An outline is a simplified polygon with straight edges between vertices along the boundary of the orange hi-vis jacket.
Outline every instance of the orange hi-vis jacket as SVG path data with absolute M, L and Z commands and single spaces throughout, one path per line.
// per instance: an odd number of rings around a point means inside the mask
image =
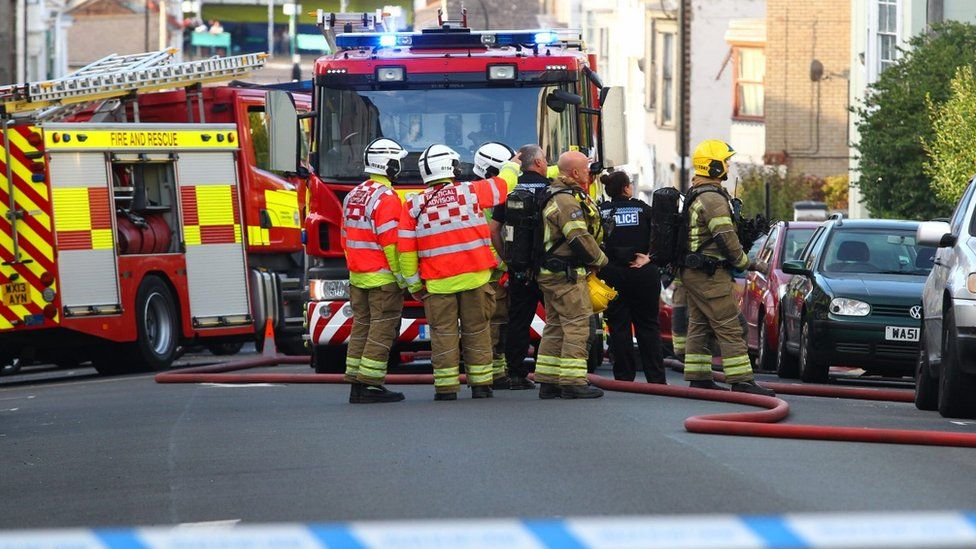
M 466 283 L 456 277 L 469 273 L 490 272 L 498 263 L 490 245 L 490 236 L 484 210 L 496 206 L 506 199 L 517 178 L 517 165 L 507 163 L 498 177 L 470 182 L 447 180 L 434 183 L 422 192 L 410 197 L 404 204 L 400 221 L 398 248 L 404 276 L 411 291 L 419 288 L 422 280 L 428 283 L 428 291 L 435 293 L 450 293 L 447 287 L 439 290 L 436 281 L 455 278 L 456 284 L 444 285 L 460 291 L 479 285 Z M 414 256 L 419 264 L 419 274 L 414 265 Z
M 350 284 L 367 289 L 402 280 L 396 254 L 397 230 L 402 207 L 399 196 L 391 187 L 387 179 L 377 176 L 355 187 L 344 199 L 341 229 L 341 240 L 350 273 Z

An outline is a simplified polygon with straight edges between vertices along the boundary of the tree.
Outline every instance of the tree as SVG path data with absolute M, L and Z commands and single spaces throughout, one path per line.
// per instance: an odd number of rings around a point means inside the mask
M 742 170 L 738 186 L 737 193 L 743 204 L 742 212 L 745 217 L 751 217 L 757 214 L 765 214 L 765 203 L 766 181 L 770 183 L 770 200 L 771 220 L 793 220 L 793 204 L 798 201 L 815 200 L 823 200 L 823 182 L 819 179 L 794 173 L 774 167 L 758 166 L 751 166 Z
M 976 26 L 953 21 L 936 25 L 928 32 L 913 37 L 899 60 L 883 72 L 878 81 L 870 87 L 863 105 L 851 109 L 858 120 L 856 124 L 861 136 L 857 147 L 861 174 L 857 182 L 866 204 L 874 215 L 885 217 L 928 219 L 944 216 L 951 212 L 952 206 L 933 192 L 924 170 L 926 157 L 922 142 L 931 142 L 934 136 L 926 107 L 928 100 L 937 105 L 943 103 L 950 97 L 950 83 L 958 67 L 976 65 Z
M 823 192 L 824 196 L 823 200 L 830 210 L 847 210 L 848 206 L 849 190 L 849 176 L 846 174 L 835 176 L 829 176 L 824 179 Z
M 928 109 L 934 134 L 931 140 L 923 139 L 923 145 L 930 158 L 924 165 L 925 173 L 930 176 L 932 186 L 941 200 L 949 204 L 954 204 L 958 201 L 965 189 L 969 180 L 976 174 L 976 136 L 976 79 L 972 66 L 965 66 L 958 69 L 950 85 L 952 95 L 943 105 L 936 105 L 930 99 Z

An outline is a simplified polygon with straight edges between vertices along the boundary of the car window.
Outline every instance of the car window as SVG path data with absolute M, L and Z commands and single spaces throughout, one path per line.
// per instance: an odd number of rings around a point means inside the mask
M 811 253 L 813 248 L 814 248 L 824 232 L 826 230 L 825 227 L 819 227 L 814 233 L 807 244 L 799 255 L 797 259 L 801 261 L 805 261 L 809 259 Z
M 916 245 L 914 229 L 882 230 L 848 229 L 840 229 L 833 232 L 824 250 L 822 263 L 823 271 L 828 274 L 849 273 L 899 275 L 927 275 L 932 267 L 932 248 L 920 248 Z
M 971 182 L 957 206 L 950 223 L 951 227 L 951 233 L 956 236 L 959 235 L 969 208 L 976 185 Z
M 767 263 L 771 261 L 775 242 L 777 242 L 780 229 L 779 227 L 773 227 L 767 238 L 766 238 L 762 248 L 758 255 L 760 260 Z
M 794 261 L 799 259 L 807 244 L 814 233 L 815 229 L 787 229 L 782 256 L 784 261 Z
M 760 238 L 762 239 L 757 240 L 748 251 L 747 255 L 750 261 L 755 260 L 760 250 L 764 247 L 766 240 L 765 238 Z

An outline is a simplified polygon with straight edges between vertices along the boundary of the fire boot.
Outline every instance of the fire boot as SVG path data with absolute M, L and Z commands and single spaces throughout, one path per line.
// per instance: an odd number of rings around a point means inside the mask
M 381 385 L 375 386 L 358 383 L 353 383 L 351 389 L 349 403 L 373 403 L 396 402 L 402 401 L 405 398 L 403 393 L 391 391 Z
M 712 380 L 695 380 L 690 382 L 689 386 L 692 388 L 701 389 L 724 391 L 728 391 L 729 389 L 723 386 L 717 384 Z
M 747 381 L 743 382 L 732 383 L 732 392 L 740 392 L 762 396 L 775 397 L 775 393 L 773 390 L 760 386 L 754 381 Z
M 512 390 L 530 390 L 535 388 L 535 384 L 529 380 L 525 377 L 519 376 L 510 376 L 509 389 Z
M 539 383 L 539 399 L 554 399 L 561 398 L 562 394 L 560 387 L 558 385 L 551 383 Z
M 493 398 L 493 392 L 492 387 L 488 386 L 473 386 L 471 389 L 473 399 L 488 398 Z
M 506 390 L 510 389 L 511 379 L 507 376 L 505 376 L 494 380 L 491 387 L 494 390 Z
M 434 401 L 457 401 L 457 393 L 435 393 Z
M 566 399 L 588 399 L 601 398 L 605 393 L 600 389 L 588 384 L 586 385 L 561 385 L 561 398 Z

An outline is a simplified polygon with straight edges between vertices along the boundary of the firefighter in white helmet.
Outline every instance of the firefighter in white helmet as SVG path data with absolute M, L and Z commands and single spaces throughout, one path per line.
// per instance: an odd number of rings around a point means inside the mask
M 506 336 L 509 310 L 508 305 L 508 279 L 507 268 L 500 256 L 502 242 L 492 242 L 492 248 L 499 266 L 493 271 L 490 284 L 494 292 L 490 322 L 490 329 L 492 345 L 493 389 L 509 389 L 510 384 L 505 355 Z M 515 151 L 505 144 L 498 142 L 484 143 L 475 153 L 473 168 L 475 175 L 483 179 L 497 176 L 505 163 L 515 156 Z M 485 211 L 490 228 L 493 209 Z
M 399 196 L 391 187 L 401 170 L 401 162 L 407 153 L 397 142 L 386 138 L 379 138 L 370 143 L 364 151 L 364 170 L 369 176 L 368 180 L 354 188 L 344 199 L 341 238 L 350 274 L 350 304 L 353 314 L 353 324 L 347 352 L 345 378 L 351 384 L 350 403 L 396 402 L 405 399 L 402 393 L 390 391 L 383 386 L 391 347 L 398 336 L 403 305 L 403 289 L 406 284 L 401 274 L 396 247 L 399 219 L 402 208 Z
M 419 171 L 428 188 L 405 201 L 400 221 L 398 245 L 403 274 L 413 295 L 424 303 L 426 318 L 430 327 L 435 389 L 435 400 L 455 400 L 460 389 L 459 376 L 460 353 L 458 343 L 458 327 L 459 321 L 468 383 L 472 388 L 472 398 L 490 398 L 492 394 L 492 358 L 489 322 L 492 289 L 489 282 L 497 261 L 490 245 L 488 226 L 483 211 L 501 203 L 516 183 L 519 170 L 517 158 L 502 165 L 497 177 L 470 182 L 459 182 L 461 167 L 460 156 L 448 146 L 436 144 L 427 148 L 419 157 Z

